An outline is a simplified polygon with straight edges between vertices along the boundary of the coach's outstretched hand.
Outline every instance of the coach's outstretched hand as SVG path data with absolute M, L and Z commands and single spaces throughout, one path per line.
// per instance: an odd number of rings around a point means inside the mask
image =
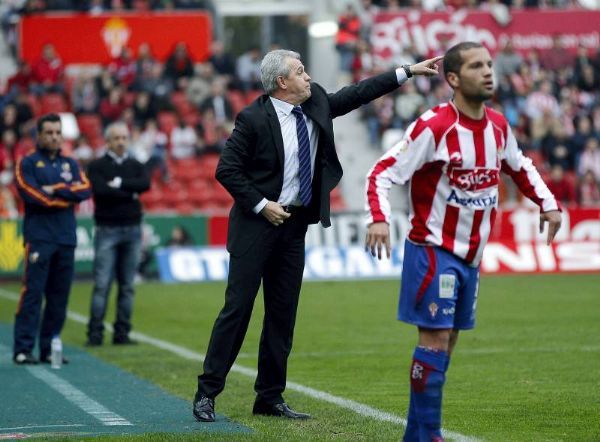
M 539 230 L 541 234 L 544 229 L 544 224 L 548 221 L 548 226 L 547 245 L 550 245 L 559 229 L 561 225 L 561 213 L 557 210 L 545 212 L 540 214 L 540 223 Z
M 439 75 L 439 69 L 438 62 L 443 59 L 443 56 L 438 56 L 433 58 L 432 58 L 410 66 L 409 68 L 413 76 L 419 75 L 430 76 Z

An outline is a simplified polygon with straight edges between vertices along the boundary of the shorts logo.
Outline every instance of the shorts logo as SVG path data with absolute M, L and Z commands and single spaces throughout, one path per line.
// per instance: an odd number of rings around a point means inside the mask
M 439 308 L 438 309 L 438 305 L 435 303 L 433 302 L 429 304 L 428 308 L 432 318 L 435 318 Z
M 38 261 L 39 257 L 39 252 L 31 252 L 29 256 L 29 260 L 31 263 L 35 263 Z
M 441 274 L 439 278 L 439 298 L 450 299 L 454 297 L 455 285 L 455 275 L 451 274 Z
M 449 308 L 443 308 L 442 311 L 443 315 L 447 316 L 449 315 L 453 315 L 455 312 L 455 307 L 451 307 Z

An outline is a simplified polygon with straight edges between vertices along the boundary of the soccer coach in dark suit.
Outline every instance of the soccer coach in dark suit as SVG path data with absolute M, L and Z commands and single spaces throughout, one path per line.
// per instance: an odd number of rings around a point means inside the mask
M 229 274 L 224 306 L 215 322 L 193 404 L 193 414 L 198 421 L 214 422 L 214 398 L 223 390 L 226 377 L 237 356 L 246 333 L 256 295 L 262 280 L 264 293 L 265 314 L 260 342 L 257 378 L 255 384 L 256 398 L 252 413 L 299 419 L 308 418 L 308 414 L 295 412 L 286 405 L 282 396 L 286 383 L 287 360 L 291 350 L 293 333 L 304 267 L 305 235 L 309 224 L 321 221 L 324 227 L 330 226 L 330 192 L 342 178 L 342 169 L 335 150 L 332 119 L 345 114 L 395 89 L 413 75 L 436 75 L 439 57 L 369 78 L 329 95 L 319 84 L 311 83 L 297 52 L 276 50 L 268 53 L 261 62 L 261 79 L 266 93 L 239 113 L 232 134 L 226 144 L 216 171 L 216 178 L 236 200 L 230 213 L 227 246 L 230 256 Z

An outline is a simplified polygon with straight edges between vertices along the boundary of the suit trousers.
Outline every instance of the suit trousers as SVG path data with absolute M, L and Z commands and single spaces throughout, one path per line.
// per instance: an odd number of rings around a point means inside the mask
M 257 293 L 262 280 L 263 285 L 265 314 L 259 348 L 258 375 L 255 383 L 256 399 L 268 404 L 281 402 L 286 383 L 287 362 L 292 346 L 293 333 L 304 267 L 305 253 L 305 237 L 308 226 L 304 212 L 295 213 L 280 226 L 269 225 L 243 256 L 230 256 L 228 284 L 225 295 L 225 304 L 214 324 L 203 368 L 205 372 L 198 377 L 198 392 L 214 399 L 223 389 L 226 377 L 238 354 L 246 333 Z

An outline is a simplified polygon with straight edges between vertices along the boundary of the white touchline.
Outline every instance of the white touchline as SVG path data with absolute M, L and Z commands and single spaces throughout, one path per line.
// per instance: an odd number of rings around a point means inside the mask
M 75 405 L 87 413 L 101 422 L 104 426 L 131 426 L 133 424 L 124 418 L 109 410 L 105 407 L 65 380 L 50 372 L 46 368 L 29 366 L 28 365 L 27 369 L 33 376 L 39 379 L 58 392 Z
M 48 425 L 33 425 L 14 427 L 8 427 L 0 428 L 0 431 L 18 430 L 38 428 L 51 428 L 74 427 L 83 427 L 87 425 L 83 424 L 50 424 Z
M 337 396 L 318 390 L 293 382 L 287 381 L 286 388 L 306 395 L 315 399 L 331 403 L 354 412 L 362 416 L 372 418 L 376 420 L 388 422 L 406 426 L 406 419 L 401 417 L 343 397 Z M 181 346 L 137 332 L 132 332 L 131 337 L 136 340 L 170 352 L 185 359 L 202 362 L 204 361 L 204 355 Z M 442 430 L 444 437 L 459 442 L 477 442 L 481 440 L 479 439 L 446 430 Z M 231 367 L 231 371 L 253 378 L 257 377 L 257 370 L 248 368 L 235 364 Z M 87 324 L 89 318 L 76 312 L 68 311 L 67 316 L 70 319 L 78 323 Z M 14 293 L 0 288 L 0 297 L 12 300 L 17 301 L 19 297 Z M 112 325 L 105 322 L 105 328 L 112 332 Z

